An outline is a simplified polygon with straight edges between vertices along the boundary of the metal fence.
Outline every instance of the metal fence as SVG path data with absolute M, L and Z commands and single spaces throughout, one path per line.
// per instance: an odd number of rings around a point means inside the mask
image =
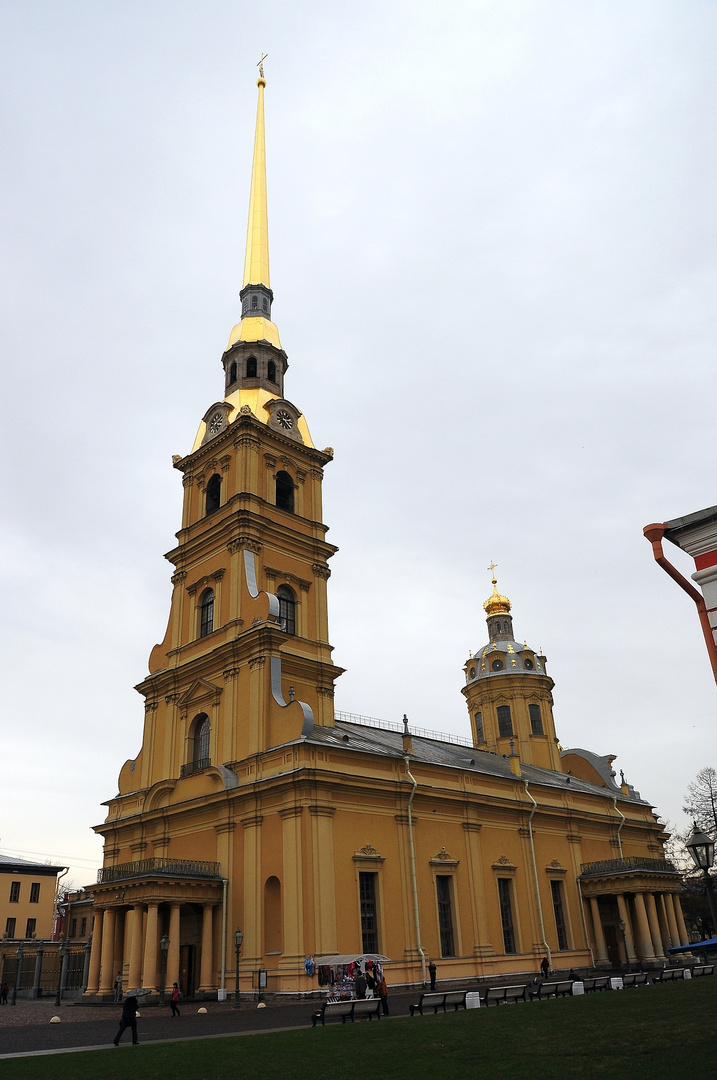
M 677 874 L 675 866 L 668 860 L 633 856 L 620 859 L 605 860 L 581 864 L 581 877 L 588 877 L 637 871 Z
M 77 996 L 83 985 L 88 956 L 84 943 L 70 946 L 63 960 L 59 950 L 60 943 L 42 941 L 24 944 L 20 947 L 14 943 L 3 945 L 0 949 L 0 983 L 6 983 L 11 996 L 14 988 L 20 996 L 47 997 L 56 993 L 60 981 L 62 986 L 62 992 Z
M 219 862 L 213 862 L 182 860 L 156 857 L 102 868 L 98 870 L 97 883 L 101 884 L 140 876 L 160 874 L 185 877 L 216 878 L 221 877 Z

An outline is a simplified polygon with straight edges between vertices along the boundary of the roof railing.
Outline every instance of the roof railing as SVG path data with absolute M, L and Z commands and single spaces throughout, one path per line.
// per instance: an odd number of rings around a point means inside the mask
M 358 714 L 336 710 L 335 719 L 341 721 L 358 725 L 396 732 L 403 734 L 405 726 L 399 722 L 393 722 Z M 472 741 L 463 737 L 413 726 L 409 723 L 409 730 L 411 735 L 418 738 L 424 738 L 473 748 Z

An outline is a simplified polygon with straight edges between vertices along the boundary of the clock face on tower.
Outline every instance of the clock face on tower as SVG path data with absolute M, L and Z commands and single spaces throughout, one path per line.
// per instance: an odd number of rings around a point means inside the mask
M 291 415 L 286 410 L 278 410 L 275 415 L 276 420 L 280 426 L 286 430 L 290 430 L 293 426 L 294 421 Z
M 224 412 L 218 411 L 212 415 L 208 423 L 208 429 L 211 434 L 218 434 L 223 428 L 225 419 Z

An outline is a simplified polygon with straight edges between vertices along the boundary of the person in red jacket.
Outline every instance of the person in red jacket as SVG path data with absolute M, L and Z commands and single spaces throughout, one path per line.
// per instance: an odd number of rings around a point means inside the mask
M 176 1016 L 180 1016 L 180 1012 L 178 1008 L 178 1003 L 180 995 L 180 991 L 177 983 L 174 981 L 171 996 L 171 1013 L 172 1017 Z

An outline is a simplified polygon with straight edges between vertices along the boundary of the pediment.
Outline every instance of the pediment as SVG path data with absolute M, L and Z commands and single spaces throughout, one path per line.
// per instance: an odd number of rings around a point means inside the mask
M 192 682 L 185 692 L 180 697 L 177 704 L 182 708 L 188 708 L 193 705 L 203 702 L 217 701 L 222 692 L 222 688 L 203 678 L 198 678 Z

